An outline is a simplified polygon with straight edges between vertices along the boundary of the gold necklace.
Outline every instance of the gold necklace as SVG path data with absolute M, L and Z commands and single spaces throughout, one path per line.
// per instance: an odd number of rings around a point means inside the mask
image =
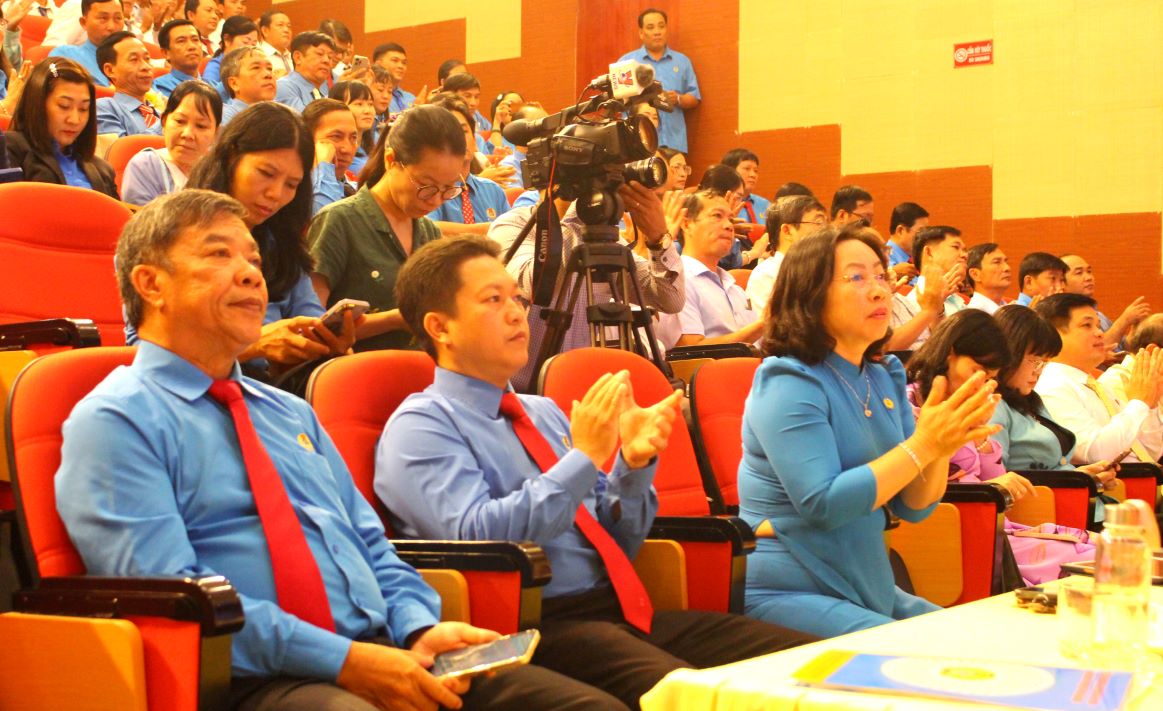
M 867 374 L 862 371 L 861 374 L 866 384 L 866 395 L 862 403 L 856 391 L 847 381 L 841 372 L 825 360 L 823 363 L 833 371 L 841 382 L 849 391 L 858 404 L 862 404 L 863 412 L 866 418 L 871 418 L 872 412 L 869 406 L 871 395 L 871 384 Z

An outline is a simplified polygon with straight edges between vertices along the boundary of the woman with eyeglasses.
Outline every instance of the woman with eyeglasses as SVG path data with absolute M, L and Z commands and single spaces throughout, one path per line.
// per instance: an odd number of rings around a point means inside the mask
M 1003 462 L 1008 469 L 1025 470 L 1075 470 L 1071 463 L 1075 442 L 1075 434 L 1051 419 L 1035 389 L 1045 363 L 1058 354 L 1062 346 L 1061 338 L 1055 328 L 1032 309 L 1017 304 L 1002 307 L 993 315 L 1003 334 L 1010 353 L 1009 363 L 999 372 L 997 379 L 1002 400 L 994 412 L 993 421 L 1002 428 L 995 436 L 1004 453 Z M 1098 478 L 1105 485 L 1115 478 L 1116 472 L 1107 461 L 1076 468 Z
M 421 105 L 403 112 L 380 138 L 360 178 L 362 187 L 355 195 L 327 206 L 315 217 L 307 237 L 315 264 L 311 277 L 320 301 L 329 307 L 345 298 L 367 301 L 374 310 L 357 331 L 356 350 L 409 347 L 411 337 L 397 308 L 394 290 L 398 271 L 415 249 L 442 236 L 437 226 L 426 216 L 445 201 L 461 195 L 466 146 L 465 135 L 451 111 L 437 106 Z
M 666 146 L 661 146 L 656 150 L 656 155 L 667 163 L 667 181 L 657 191 L 660 195 L 672 191 L 682 191 L 686 189 L 687 180 L 691 171 L 690 167 L 683 152 Z
M 944 320 L 908 361 L 910 403 L 917 409 L 930 393 L 934 379 L 939 376 L 947 377 L 949 388 L 957 388 L 975 373 L 984 372 L 987 377 L 994 378 L 1009 365 L 1011 356 L 1004 334 L 991 315 L 978 309 L 966 309 Z M 1004 525 L 1008 543 L 1007 557 L 1015 563 L 1021 575 L 1004 575 L 1010 588 L 1038 584 L 1059 578 L 1062 563 L 1094 560 L 1094 548 L 1086 531 L 1045 523 L 1033 528 L 1005 520 Z M 1005 451 L 995 435 L 967 443 L 951 456 L 948 474 L 950 482 L 971 483 L 991 482 L 1002 486 L 1016 501 L 1033 492 L 1033 486 L 1028 479 L 1015 472 L 1007 470 L 1003 462 Z M 1071 537 L 1072 541 L 1040 537 L 1046 535 Z M 1012 564 L 1002 572 L 1012 571 Z
M 965 443 L 989 436 L 997 428 L 987 423 L 997 399 L 983 373 L 975 374 L 954 391 L 943 376 L 934 377 L 931 392 L 916 417 L 906 398 L 904 368 L 894 356 L 875 359 L 888 335 L 891 291 L 886 281 L 887 262 L 877 233 L 860 225 L 824 228 L 805 237 L 788 252 L 776 282 L 762 350 L 766 358 L 757 370 L 743 416 L 743 455 L 739 470 L 740 516 L 755 530 L 758 547 L 748 561 L 745 612 L 754 617 L 827 638 L 936 610 L 937 606 L 896 587 L 882 536 L 889 511 L 910 523 L 928 517 L 945 491 L 949 457 Z

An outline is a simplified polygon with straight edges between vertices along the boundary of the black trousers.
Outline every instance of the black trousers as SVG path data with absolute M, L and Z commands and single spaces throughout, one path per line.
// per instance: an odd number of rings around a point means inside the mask
M 739 615 L 701 611 L 656 611 L 648 636 L 625 622 L 613 590 L 606 588 L 575 596 L 549 599 L 543 602 L 540 643 L 530 666 L 475 680 L 464 700 L 466 709 L 512 709 L 516 711 L 537 711 L 541 709 L 637 709 L 639 698 L 669 672 L 681 668 L 703 668 L 726 664 L 816 641 L 817 637 Z M 245 711 L 299 710 L 370 711 L 374 707 L 332 684 L 310 680 L 276 679 L 272 680 L 235 680 L 230 707 Z

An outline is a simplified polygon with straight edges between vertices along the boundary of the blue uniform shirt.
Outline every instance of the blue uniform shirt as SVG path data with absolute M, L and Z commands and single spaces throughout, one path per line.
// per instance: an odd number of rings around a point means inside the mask
M 355 638 L 386 634 L 399 645 L 413 632 L 438 622 L 440 599 L 417 573 L 399 559 L 374 511 L 356 489 L 344 461 L 304 400 L 241 376 L 236 363 L 231 379 L 241 381 L 246 403 L 259 438 L 277 467 L 323 579 L 337 634 L 308 624 L 278 608 L 267 542 L 255 505 L 231 416 L 207 394 L 212 378 L 183 358 L 150 342 L 142 342 L 132 366 L 118 368 L 77 405 L 63 427 L 62 463 L 56 479 L 57 506 L 90 574 L 119 576 L 224 574 L 240 593 L 247 624 L 233 637 L 232 670 L 235 676 L 299 676 L 334 681 Z
M 223 105 L 222 122 L 222 127 L 228 123 L 239 113 L 250 105 L 237 98 L 231 98 Z
M 49 54 L 50 57 L 61 57 L 73 60 L 82 65 L 89 73 L 96 85 L 107 87 L 111 86 L 111 82 L 101 70 L 97 62 L 97 46 L 87 39 L 82 45 L 63 45 L 55 47 Z
M 92 185 L 89 179 L 72 155 L 66 155 L 60 148 L 58 144 L 54 141 L 53 143 L 54 155 L 58 163 L 65 178 L 66 185 L 88 189 L 92 189 Z
M 524 182 L 523 171 L 524 163 L 527 157 L 525 153 L 519 151 L 515 151 L 501 159 L 499 165 L 513 167 L 515 171 L 513 178 L 513 186 L 526 187 Z
M 415 95 L 398 87 L 392 91 L 389 109 L 389 113 L 393 114 L 398 113 L 412 106 L 415 101 Z
M 561 459 L 544 474 L 526 452 L 508 420 L 498 413 L 503 390 L 479 380 L 437 367 L 433 385 L 407 399 L 388 422 L 376 453 L 375 492 L 391 512 L 395 532 L 404 537 L 467 540 L 531 540 L 544 548 L 554 572 L 545 597 L 578 594 L 609 582 L 599 555 L 574 524 L 576 509 L 583 503 L 633 560 L 657 512 L 657 497 L 651 485 L 656 463 L 631 471 L 619 455 L 611 475 L 603 477 L 585 454 L 569 445 L 570 424 L 560 409 L 548 398 L 520 394 L 522 406 Z
M 170 72 L 159 77 L 153 82 L 153 90 L 168 99 L 171 93 L 176 89 L 178 85 L 185 81 L 200 80 L 198 76 L 191 75 L 172 69 Z
M 656 78 L 664 90 L 675 91 L 680 95 L 690 94 L 701 100 L 701 96 L 696 76 L 689 58 L 683 54 L 667 47 L 661 59 L 655 60 L 643 46 L 622 56 L 619 61 L 632 59 L 653 66 Z M 658 133 L 658 142 L 660 146 L 667 146 L 686 153 L 688 149 L 684 110 L 676 106 L 673 112 L 659 112 L 660 122 Z
M 162 124 L 159 114 L 154 110 L 157 120 L 153 127 L 147 127 L 145 118 L 140 109 L 143 102 L 122 92 L 115 92 L 112 97 L 101 97 L 96 101 L 97 134 L 115 134 L 119 137 L 130 135 L 162 135 Z
M 202 79 L 207 82 L 217 87 L 220 83 L 221 62 L 223 58 L 224 54 L 218 54 L 208 61 L 202 73 Z
M 326 84 L 317 87 L 308 80 L 300 72 L 295 71 L 277 80 L 277 91 L 275 100 L 297 111 L 301 111 L 312 101 L 318 98 L 324 98 L 328 96 L 328 88 Z
M 466 180 L 475 223 L 490 222 L 510 209 L 504 189 L 493 181 L 470 174 Z M 440 207 L 428 214 L 428 218 L 434 221 L 464 223 L 462 203 L 464 192 L 455 198 L 444 202 Z
M 739 211 L 737 217 L 744 219 L 746 222 L 761 225 L 765 225 L 767 211 L 770 205 L 770 201 L 756 194 L 751 193 L 741 206 Z M 747 211 L 750 206 L 751 212 Z

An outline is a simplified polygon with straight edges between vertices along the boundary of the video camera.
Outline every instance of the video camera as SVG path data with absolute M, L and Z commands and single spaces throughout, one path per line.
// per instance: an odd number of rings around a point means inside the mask
M 597 192 L 613 192 L 621 183 L 633 180 L 653 189 L 663 185 L 667 178 L 667 164 L 654 155 L 658 145 L 657 132 L 652 122 L 644 116 L 620 117 L 638 104 L 648 103 L 663 111 L 672 111 L 650 66 L 629 60 L 610 65 L 610 72 L 595 79 L 587 88 L 599 90 L 596 96 L 552 115 L 536 120 L 513 120 L 503 130 L 504 137 L 514 144 L 529 147 L 523 170 L 527 188 L 547 189 L 556 197 L 567 200 L 590 196 Z

